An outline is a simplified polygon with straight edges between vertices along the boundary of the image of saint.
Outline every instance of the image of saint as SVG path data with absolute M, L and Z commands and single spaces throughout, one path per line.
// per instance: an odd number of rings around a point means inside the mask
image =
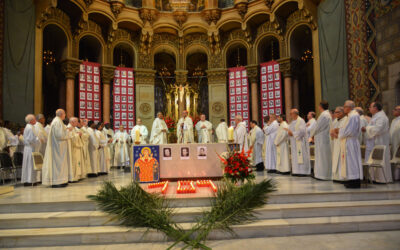
M 151 182 L 158 181 L 159 177 L 159 162 L 153 157 L 153 153 L 149 147 L 143 147 L 140 152 L 139 154 L 139 158 L 135 161 L 134 165 L 135 173 L 135 180 L 139 181 L 140 182 Z

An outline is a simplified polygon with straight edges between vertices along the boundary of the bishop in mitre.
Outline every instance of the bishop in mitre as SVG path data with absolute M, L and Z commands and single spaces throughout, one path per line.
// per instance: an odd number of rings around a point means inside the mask
M 44 156 L 46 147 L 47 139 L 48 136 L 47 133 L 44 128 L 45 120 L 45 118 L 43 114 L 38 114 L 36 117 L 37 122 L 36 123 L 34 126 L 37 135 L 39 139 L 38 147 L 37 147 L 36 151 L 40 152 L 42 155 L 43 156 Z
M 113 140 L 115 152 L 114 155 L 114 166 L 121 167 L 129 166 L 129 154 L 128 150 L 129 146 L 128 144 L 129 136 L 122 125 L 120 125 L 119 129 L 114 135 L 114 140 Z
M 74 128 L 68 133 L 70 133 L 71 155 L 71 165 L 69 175 L 69 181 L 74 182 L 78 181 L 82 178 L 83 160 L 82 156 L 83 144 L 81 137 L 82 133 L 80 131 L 78 127 L 79 121 L 78 123 L 78 118 L 72 116 L 69 120 L 68 128 Z
M 221 119 L 219 124 L 218 125 L 216 129 L 216 134 L 218 141 L 218 143 L 227 143 L 228 141 L 228 127 L 225 121 L 225 119 Z
M 275 138 L 274 143 L 276 147 L 276 169 L 278 173 L 283 174 L 289 174 L 291 170 L 290 156 L 289 147 L 289 138 L 287 130 L 289 126 L 285 120 L 285 115 L 282 114 L 277 116 L 277 122 L 279 123 L 279 127 Z
M 332 177 L 333 181 L 343 183 L 344 179 L 341 175 L 341 158 L 340 160 L 341 152 L 341 141 L 339 138 L 339 131 L 343 126 L 346 123 L 347 117 L 344 112 L 344 110 L 343 106 L 338 106 L 340 107 L 336 107 L 334 114 L 335 118 L 331 125 L 330 130 L 331 145 L 332 147 L 331 151 L 332 153 Z
M 182 117 L 179 120 L 177 126 L 177 131 L 178 143 L 182 143 L 184 144 L 189 143 L 193 143 L 194 142 L 193 129 L 193 123 L 192 119 L 188 116 L 188 111 L 184 110 L 182 113 Z
M 205 114 L 201 114 L 200 117 L 200 121 L 198 121 L 195 127 L 197 131 L 198 137 L 198 143 L 211 143 L 212 129 L 212 123 L 206 120 L 206 118 Z
M 248 143 L 248 139 L 247 128 L 246 124 L 243 120 L 242 116 L 238 115 L 236 116 L 235 117 L 235 124 L 236 126 L 234 130 L 234 143 L 239 144 L 240 146 L 240 150 L 248 151 L 249 148 Z
M 306 129 L 306 124 L 304 120 L 299 115 L 299 111 L 296 109 L 291 109 L 290 114 L 292 120 L 287 131 L 290 138 L 291 147 L 292 165 L 292 174 L 295 176 L 305 176 L 310 175 L 311 171 L 311 167 L 310 160 L 307 148 L 308 148 L 308 139 Z
M 142 124 L 142 121 L 139 117 L 136 124 L 131 131 L 131 136 L 132 140 L 136 141 L 136 133 L 139 133 L 139 139 L 140 144 L 147 144 L 148 131 L 146 126 Z M 140 132 L 135 132 L 138 131 Z
M 253 120 L 253 121 L 250 122 L 251 131 L 250 129 L 249 135 L 250 143 L 250 147 L 254 147 L 251 156 L 251 161 L 253 165 L 254 166 L 255 166 L 257 171 L 263 171 L 264 169 L 264 165 L 263 161 L 262 152 L 264 141 L 264 133 L 262 129 L 258 126 L 257 122 Z
M 29 114 L 24 118 L 27 124 L 24 130 L 24 144 L 25 144 L 23 156 L 22 169 L 21 182 L 26 186 L 34 185 L 39 182 L 40 182 L 41 172 L 34 169 L 33 159 L 32 154 L 35 150 L 39 143 L 39 139 L 34 128 L 35 122 L 36 124 L 36 119 L 34 115 Z
M 72 128 L 67 128 L 63 122 L 65 118 L 65 111 L 62 109 L 58 109 L 56 112 L 56 116 L 53 120 L 50 126 L 50 130 L 48 135 L 48 139 L 44 159 L 42 171 L 42 185 L 49 185 L 55 188 L 60 187 L 66 187 L 68 184 L 69 164 L 68 143 L 69 135 L 68 131 L 72 130 Z
M 150 144 L 157 144 L 155 145 L 162 144 L 167 144 L 167 134 L 168 128 L 164 120 L 163 114 L 162 112 L 158 112 L 157 114 L 157 118 L 154 121 L 152 127 L 150 140 Z

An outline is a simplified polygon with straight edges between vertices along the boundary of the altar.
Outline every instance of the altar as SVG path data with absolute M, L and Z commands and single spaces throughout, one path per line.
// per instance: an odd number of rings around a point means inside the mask
M 158 159 L 158 170 L 156 176 L 159 172 L 159 180 L 172 180 L 195 179 L 218 179 L 223 177 L 223 170 L 221 166 L 221 161 L 217 155 L 227 151 L 227 143 L 220 143 L 200 144 L 194 143 L 196 144 L 175 144 L 151 145 L 138 145 L 133 147 L 133 152 L 140 150 L 144 147 L 152 147 L 150 148 L 158 147 L 158 150 L 153 150 L 154 157 Z M 132 172 L 132 178 L 135 178 L 135 166 Z

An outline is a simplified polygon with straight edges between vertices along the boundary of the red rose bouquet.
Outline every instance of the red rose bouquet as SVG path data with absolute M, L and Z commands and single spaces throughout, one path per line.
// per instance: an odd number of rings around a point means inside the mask
M 175 128 L 175 122 L 172 118 L 168 117 L 167 116 L 164 120 L 168 128 L 168 131 L 171 132 L 169 133 L 174 132 Z
M 250 181 L 255 178 L 255 176 L 251 168 L 250 163 L 250 157 L 252 150 L 252 148 L 245 153 L 244 149 L 240 152 L 228 149 L 227 155 L 224 156 L 218 155 L 222 163 L 222 167 L 224 168 L 224 177 L 229 180 L 233 183 L 237 183 L 239 181 L 244 182 L 244 180 Z

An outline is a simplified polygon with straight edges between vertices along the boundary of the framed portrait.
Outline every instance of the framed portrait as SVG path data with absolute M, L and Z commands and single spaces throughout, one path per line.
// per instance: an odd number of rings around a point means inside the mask
M 248 96 L 246 95 L 244 95 L 242 99 L 243 99 L 243 102 L 247 102 L 248 100 Z
M 87 93 L 87 100 L 92 100 L 93 98 L 92 97 L 92 93 Z
M 279 71 L 279 64 L 275 64 L 274 67 L 274 71 Z
M 92 73 L 92 66 L 91 65 L 87 65 L 87 71 L 88 73 Z
M 231 120 L 230 125 L 234 127 L 235 126 L 235 122 L 233 120 L 232 122 Z
M 247 87 L 242 87 L 242 92 L 243 94 L 247 94 Z
M 267 84 L 264 83 L 260 86 L 262 86 L 262 90 L 265 91 L 267 90 Z
M 128 107 L 128 111 L 133 111 L 134 109 L 133 108 L 133 104 L 129 104 Z
M 241 96 L 236 96 L 236 102 L 239 103 L 243 100 L 242 99 Z
M 243 118 L 246 119 L 248 118 L 248 112 L 243 112 Z
M 99 85 L 97 84 L 92 85 L 94 86 L 94 90 L 95 92 L 99 92 Z
M 272 65 L 269 65 L 267 68 L 268 73 L 271 73 L 272 71 Z
M 278 100 L 275 100 L 275 105 L 276 107 L 280 107 L 281 106 L 281 102 L 280 99 L 276 99 Z
M 80 118 L 86 118 L 86 112 L 84 111 L 80 111 Z
M 273 83 L 268 83 L 268 90 L 273 90 Z
M 134 127 L 134 125 L 133 121 L 128 121 L 128 126 L 130 129 Z
M 279 108 L 277 109 L 276 110 L 276 115 L 281 115 L 281 109 Z
M 262 83 L 267 82 L 267 76 L 266 75 L 262 75 L 261 80 L 261 82 L 264 82 Z
M 80 98 L 81 100 L 85 100 L 85 92 L 80 92 Z
M 242 86 L 247 86 L 247 82 L 248 84 L 247 80 L 248 79 L 242 79 Z
M 121 89 L 121 94 L 125 95 L 126 93 L 126 89 L 127 88 L 123 87 Z
M 115 95 L 116 94 L 120 94 L 120 87 L 115 87 L 114 90 Z
M 80 74 L 79 76 L 80 78 L 79 77 L 80 81 L 85 81 L 85 74 L 81 73 Z
M 267 93 L 265 92 L 263 93 L 262 94 L 262 99 L 267 99 Z
M 95 101 L 99 101 L 99 94 L 97 93 L 94 94 L 94 99 Z
M 233 95 L 235 94 L 235 88 L 230 88 L 230 94 Z
M 242 112 L 237 112 L 237 115 L 242 116 Z
M 261 68 L 261 73 L 264 74 L 267 72 L 266 67 L 264 66 L 262 67 Z
M 128 77 L 131 78 L 133 77 L 133 71 L 128 71 Z
M 281 85 L 279 81 L 277 82 L 275 82 L 275 89 L 280 89 L 280 85 Z
M 126 79 L 122 79 L 121 81 L 121 85 L 124 86 L 126 86 Z
M 85 91 L 85 83 L 81 83 L 79 84 L 80 86 L 80 90 Z
M 128 101 L 129 103 L 133 103 L 134 97 L 132 96 L 128 96 Z
M 94 66 L 93 69 L 93 71 L 95 74 L 99 74 L 99 67 L 98 66 Z
M 241 88 L 236 88 L 236 95 L 241 94 Z
M 232 112 L 230 115 L 232 120 L 233 119 L 235 118 L 235 113 Z
M 87 90 L 89 91 L 93 91 L 93 86 L 92 88 L 93 85 L 88 83 L 87 86 Z
M 234 87 L 235 85 L 235 81 L 234 80 L 230 80 L 229 83 L 229 85 L 230 87 Z
M 92 75 L 89 75 L 88 73 L 87 78 L 87 82 L 90 82 L 91 84 L 92 80 Z
M 133 94 L 133 88 L 128 88 L 128 94 L 131 95 Z
M 262 104 L 263 109 L 264 108 L 268 108 L 268 102 L 267 101 L 263 101 Z
M 120 104 L 114 104 L 114 110 L 116 111 L 120 111 Z
M 94 105 L 94 109 L 99 110 L 100 107 L 99 102 L 95 102 Z
M 271 100 L 269 102 L 269 108 L 273 108 L 274 106 L 274 102 L 275 101 Z
M 241 76 L 241 72 L 240 71 L 236 71 L 236 78 L 240 78 Z
M 273 109 L 269 109 L 269 114 L 274 114 L 275 112 L 275 110 Z
M 122 127 L 123 125 L 126 129 L 127 125 L 127 121 L 121 121 Z
M 86 65 L 82 64 L 80 66 L 80 72 L 85 72 L 85 66 Z
M 87 111 L 87 117 L 88 119 L 92 119 L 93 118 L 92 111 Z
M 125 70 L 122 70 L 121 72 L 121 76 L 124 77 L 126 77 L 127 73 Z
M 268 95 L 269 99 L 275 98 L 274 97 L 274 92 L 269 92 Z
M 229 78 L 232 79 L 234 79 L 234 72 L 230 72 L 229 74 Z
M 115 77 L 119 77 L 120 75 L 120 71 L 119 70 L 115 70 Z
M 243 110 L 248 110 L 248 104 L 246 103 L 247 104 L 243 104 Z
M 119 103 L 120 101 L 120 96 L 119 95 L 115 95 L 114 98 L 116 103 Z
M 92 102 L 87 102 L 87 109 L 92 109 Z
M 121 104 L 121 109 L 122 111 L 126 111 L 127 109 L 127 105 L 125 104 Z
M 86 107 L 86 102 L 84 101 L 80 101 L 80 109 L 85 109 Z
M 236 109 L 237 111 L 241 111 L 242 107 L 241 108 L 241 104 L 236 104 Z
M 233 105 L 230 105 L 230 111 L 235 111 L 235 104 L 231 104 Z
M 242 77 L 247 77 L 247 71 L 246 70 L 242 70 Z
M 273 74 L 268 74 L 268 81 L 273 81 Z
M 132 79 L 128 79 L 128 86 L 132 87 L 133 85 L 133 80 Z
M 121 119 L 123 120 L 127 119 L 127 114 L 124 112 L 122 112 L 121 115 Z
M 120 79 L 116 78 L 114 82 L 115 82 L 115 85 L 120 85 Z
M 127 97 L 126 96 L 122 96 L 121 98 L 121 102 L 122 102 L 126 103 L 127 99 Z
M 238 79 L 236 81 L 236 86 L 241 86 L 241 81 L 242 80 Z
M 114 116 L 115 114 L 115 119 L 120 119 L 120 113 L 119 112 L 115 112 Z
M 164 147 L 166 148 L 163 148 L 163 160 L 172 160 L 172 148 L 168 147 Z
M 275 80 L 279 80 L 280 78 L 280 73 L 275 73 Z
M 128 119 L 132 120 L 134 117 L 133 113 L 128 113 Z
M 94 119 L 99 119 L 100 117 L 100 115 L 98 111 L 97 111 L 95 112 L 94 113 Z
M 197 158 L 201 160 L 206 160 L 207 158 L 207 147 L 203 146 L 198 146 L 197 149 Z
M 190 158 L 190 152 L 189 147 L 181 147 L 180 150 L 180 156 L 181 160 L 189 160 Z
M 275 91 L 275 98 L 280 98 L 280 91 Z
M 94 81 L 95 83 L 99 83 L 99 76 L 95 75 L 94 77 Z
M 114 121 L 114 128 L 117 129 L 120 127 L 120 121 Z
M 263 117 L 269 116 L 268 115 L 268 110 L 263 110 Z
M 231 96 L 230 99 L 230 103 L 235 103 L 235 96 Z

